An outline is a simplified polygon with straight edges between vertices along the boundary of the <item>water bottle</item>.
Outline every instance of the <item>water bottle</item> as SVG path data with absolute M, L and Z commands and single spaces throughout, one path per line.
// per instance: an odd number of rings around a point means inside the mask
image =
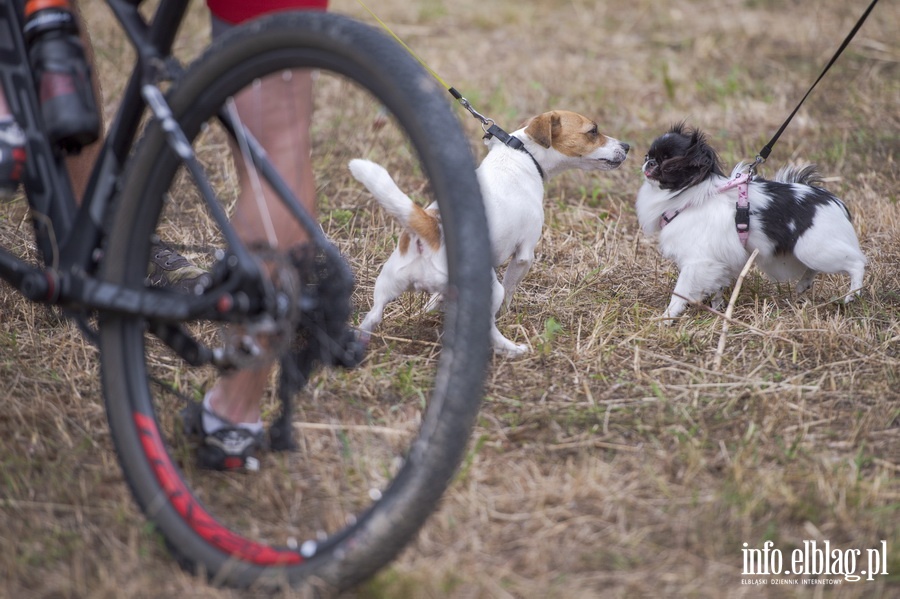
M 26 140 L 24 132 L 10 115 L 0 116 L 0 200 L 10 199 L 16 192 L 24 170 L 26 155 Z M 0 94 L 4 93 L 0 87 Z
M 47 134 L 51 142 L 69 154 L 76 153 L 99 137 L 100 120 L 91 82 L 90 70 L 78 32 L 78 25 L 69 0 L 28 0 L 25 7 L 25 19 L 24 34 L 28 49 L 30 64 L 37 83 L 43 118 Z

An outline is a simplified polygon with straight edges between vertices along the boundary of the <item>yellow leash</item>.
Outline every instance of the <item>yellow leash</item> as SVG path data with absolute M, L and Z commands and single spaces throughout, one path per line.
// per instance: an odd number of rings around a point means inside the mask
M 418 62 L 467 110 L 482 123 L 482 127 L 487 134 L 489 128 L 496 126 L 493 120 L 484 116 L 475 110 L 468 101 L 453 87 L 449 85 L 422 59 L 383 21 L 367 6 L 363 0 L 357 0 L 360 5 L 371 15 L 388 34 L 392 37 Z
M 391 36 L 419 62 L 439 83 L 449 90 L 451 87 L 422 59 L 396 34 L 391 30 L 389 26 L 380 19 L 362 0 L 358 0 L 358 2 L 381 26 L 387 33 Z
M 446 88 L 453 97 L 469 112 L 481 122 L 485 134 L 484 139 L 495 138 L 510 148 L 521 151 L 530 157 L 543 181 L 546 177 L 544 171 L 533 155 L 525 147 L 523 142 L 518 138 L 509 134 L 501 128 L 491 119 L 484 116 L 474 109 L 468 101 L 454 88 L 450 86 L 396 35 L 362 0 L 357 0 L 360 5 L 415 59 L 442 85 Z

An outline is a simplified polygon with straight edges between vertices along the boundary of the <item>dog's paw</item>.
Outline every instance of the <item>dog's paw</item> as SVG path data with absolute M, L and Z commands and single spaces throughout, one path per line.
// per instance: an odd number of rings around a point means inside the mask
M 515 358 L 526 354 L 529 350 L 528 346 L 523 344 L 516 344 L 504 338 L 501 342 L 495 342 L 493 345 L 493 350 L 495 354 L 509 358 Z
M 843 302 L 845 305 L 850 303 L 854 301 L 858 298 L 860 297 L 860 291 L 856 291 L 849 294 L 844 297 Z
M 368 337 L 382 321 L 382 309 L 374 309 L 368 313 L 366 315 L 359 326 L 359 331 Z
M 430 296 L 423 309 L 423 312 L 426 313 L 441 311 L 443 308 L 443 294 L 439 293 L 435 293 Z
M 666 310 L 659 318 L 659 322 L 663 325 L 667 327 L 672 327 L 676 325 L 679 319 L 679 315 L 683 312 L 681 311 L 674 312 L 670 310 Z
M 814 278 L 810 277 L 804 277 L 799 280 L 795 288 L 795 292 L 799 295 L 805 293 L 813 287 L 814 283 Z

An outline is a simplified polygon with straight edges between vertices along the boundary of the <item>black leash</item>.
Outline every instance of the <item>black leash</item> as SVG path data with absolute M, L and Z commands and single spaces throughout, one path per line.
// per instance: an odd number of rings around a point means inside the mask
M 773 137 L 762 149 L 757 156 L 755 162 L 751 167 L 751 175 L 756 166 L 765 161 L 771 152 L 773 147 L 807 98 L 844 51 L 868 17 L 878 0 L 873 0 L 857 22 L 819 76 L 806 93 L 793 111 L 784 122 Z
M 449 85 L 395 33 L 361 0 L 357 0 L 360 5 L 381 25 L 383 29 L 401 45 L 416 60 L 467 110 L 482 123 L 482 127 L 485 132 L 484 140 L 494 137 L 509 147 L 523 152 L 530 157 L 537 169 L 542 180 L 545 180 L 545 173 L 540 165 L 531 153 L 524 147 L 524 143 L 519 139 L 509 134 L 494 123 L 494 121 L 477 112 L 466 99 L 456 89 Z
M 727 189 L 738 186 L 740 198 L 736 205 L 735 222 L 739 237 L 745 246 L 749 236 L 750 210 L 747 201 L 747 186 L 755 175 L 756 168 L 767 159 L 771 152 L 773 147 L 815 87 L 821 81 L 849 44 L 870 14 L 878 0 L 873 0 L 845 38 L 835 53 L 812 85 L 772 138 L 760 151 L 746 173 L 739 175 L 729 183 Z
M 531 159 L 537 169 L 542 180 L 545 180 L 545 173 L 540 165 L 531 153 L 524 147 L 524 143 L 518 138 L 508 133 L 497 125 L 492 119 L 488 118 L 481 114 L 472 107 L 468 100 L 453 87 L 448 87 L 448 92 L 468 111 L 477 119 L 482 123 L 482 127 L 485 132 L 485 139 L 493 137 L 497 139 L 509 147 L 523 152 Z

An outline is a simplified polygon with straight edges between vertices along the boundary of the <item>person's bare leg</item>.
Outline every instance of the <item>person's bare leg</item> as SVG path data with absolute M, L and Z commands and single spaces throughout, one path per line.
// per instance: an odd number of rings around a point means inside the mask
M 306 208 L 313 214 L 315 205 L 315 187 L 310 155 L 311 149 L 309 132 L 312 110 L 312 79 L 310 71 L 287 71 L 282 75 L 274 76 L 243 92 L 236 99 L 236 106 L 242 121 L 265 148 L 276 168 L 285 178 Z M 259 197 L 256 184 L 247 173 L 240 152 L 235 153 L 241 190 L 232 222 L 244 242 L 286 250 L 307 241 L 306 233 L 278 200 L 274 199 L 268 187 L 263 182 L 263 196 Z M 272 369 L 267 367 L 242 370 L 220 378 L 208 393 L 209 407 L 219 417 L 233 423 L 257 423 L 260 418 L 260 401 Z
M 305 71 L 270 77 L 255 87 L 247 90 L 236 98 L 237 109 L 242 120 L 268 152 L 273 163 L 299 196 L 300 200 L 312 214 L 315 207 L 315 187 L 310 156 L 309 129 L 312 111 L 312 72 Z M 242 240 L 248 244 L 261 244 L 286 250 L 307 241 L 305 232 L 264 184 L 262 198 L 250 178 L 238 151 L 236 161 L 241 189 L 233 221 Z M 232 423 L 258 423 L 260 416 L 260 401 L 271 370 L 270 366 L 242 370 L 220 378 L 208 393 L 209 404 L 214 413 Z M 81 153 L 66 160 L 76 199 L 80 202 L 87 186 L 92 168 L 102 145 L 98 142 L 83 149 Z M 102 106 L 102 96 L 94 62 L 93 46 L 79 14 L 79 25 L 88 62 L 92 67 L 92 81 L 98 106 Z

